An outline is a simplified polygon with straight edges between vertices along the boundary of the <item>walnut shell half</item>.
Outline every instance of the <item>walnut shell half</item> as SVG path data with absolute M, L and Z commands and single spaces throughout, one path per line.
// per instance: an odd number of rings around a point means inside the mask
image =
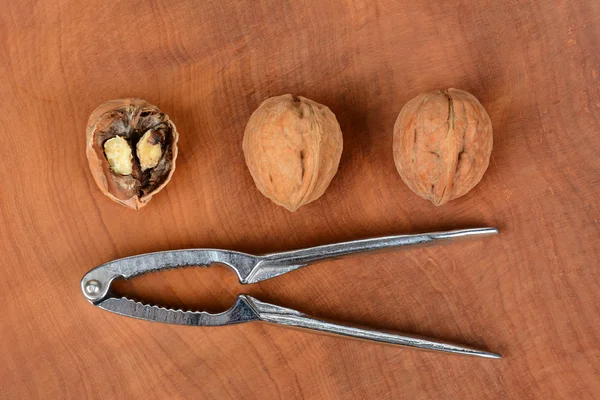
M 178 133 L 175 126 L 166 114 L 162 113 L 157 107 L 141 99 L 129 98 L 108 101 L 95 109 L 89 117 L 87 131 L 86 153 L 91 172 L 96 183 L 103 193 L 116 202 L 136 210 L 147 204 L 155 194 L 162 190 L 170 180 L 174 171 L 177 152 Z
M 476 98 L 466 91 L 452 88 L 421 94 L 406 104 L 401 111 L 394 125 L 393 151 L 395 163 L 399 174 L 412 191 L 436 205 L 440 205 L 466 194 L 480 181 L 488 166 L 493 144 L 492 125 L 487 112 Z
M 266 99 L 251 116 L 246 128 L 243 140 L 243 149 L 247 165 L 258 189 L 275 203 L 291 211 L 295 211 L 301 206 L 317 199 L 323 194 L 337 171 L 343 147 L 342 132 L 333 112 L 327 107 L 304 97 L 297 97 L 287 94 Z

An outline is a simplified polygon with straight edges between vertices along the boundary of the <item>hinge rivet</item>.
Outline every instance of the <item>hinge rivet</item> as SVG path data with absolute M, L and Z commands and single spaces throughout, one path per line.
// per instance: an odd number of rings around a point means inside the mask
M 87 282 L 86 283 L 84 289 L 87 295 L 94 296 L 98 295 L 100 293 L 101 287 L 101 283 L 96 280 L 91 280 Z

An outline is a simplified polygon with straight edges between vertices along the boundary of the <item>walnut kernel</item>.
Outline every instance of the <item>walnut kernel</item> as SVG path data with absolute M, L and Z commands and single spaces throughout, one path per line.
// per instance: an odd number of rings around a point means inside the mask
M 156 133 L 152 130 L 148 130 L 137 143 L 136 148 L 137 154 L 142 171 L 156 167 L 162 155 L 162 151 L 161 144 L 157 137 Z
M 120 136 L 116 136 L 104 142 L 104 151 L 111 169 L 116 173 L 122 175 L 130 175 L 132 172 L 132 151 L 126 140 Z

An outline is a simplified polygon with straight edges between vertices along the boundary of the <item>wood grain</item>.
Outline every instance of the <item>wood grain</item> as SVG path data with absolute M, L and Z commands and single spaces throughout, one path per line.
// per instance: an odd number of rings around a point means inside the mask
M 0 330 L 0 398 L 124 398 L 128 399 L 203 398 L 287 399 L 452 398 L 600 398 L 600 252 L 598 244 L 600 229 L 600 2 L 592 0 L 518 1 L 465 0 L 300 2 L 132 1 L 2 1 L 0 16 L 0 125 L 3 131 L 0 164 L 0 303 L 2 307 Z M 207 329 L 152 324 L 116 316 L 91 307 L 79 293 L 79 279 L 91 268 L 108 260 L 143 252 L 190 247 L 218 247 L 260 253 L 378 235 L 481 226 L 499 226 L 501 234 L 494 238 L 382 255 L 362 256 L 312 267 L 245 288 L 224 268 L 176 270 L 123 283 L 119 289 L 151 301 L 217 311 L 229 308 L 236 294 L 243 292 L 315 315 L 460 341 L 502 353 L 503 360 L 487 360 L 398 349 L 256 324 Z M 450 86 L 473 92 L 489 112 L 494 128 L 492 162 L 482 181 L 469 195 L 437 208 L 410 192 L 396 173 L 392 157 L 392 125 L 403 104 L 421 92 Z M 285 93 L 302 95 L 329 106 L 337 116 L 345 138 L 339 173 L 323 197 L 293 214 L 273 204 L 255 189 L 240 147 L 246 121 L 264 98 Z M 181 133 L 179 165 L 170 185 L 140 212 L 129 210 L 105 198 L 94 184 L 85 159 L 85 123 L 90 112 L 103 101 L 126 96 L 143 97 L 170 115 Z

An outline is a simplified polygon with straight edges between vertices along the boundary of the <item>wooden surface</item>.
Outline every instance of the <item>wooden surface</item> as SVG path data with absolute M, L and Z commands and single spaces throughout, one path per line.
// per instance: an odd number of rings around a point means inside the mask
M 3 1 L 0 13 L 0 123 L 3 141 L 0 162 L 0 305 L 0 399 L 201 398 L 287 399 L 452 398 L 600 398 L 600 253 L 598 242 L 600 227 L 600 2 L 594 0 L 470 1 L 231 2 L 215 1 Z M 503 360 L 488 360 L 399 349 L 256 324 L 207 329 L 154 324 L 120 317 L 91 307 L 79 292 L 79 280 L 86 271 L 105 261 L 142 252 L 191 247 L 217 247 L 260 253 L 372 236 L 489 225 L 500 227 L 500 236 L 460 244 L 357 257 L 306 268 L 270 281 L 243 288 L 225 267 L 179 270 L 141 278 L 120 285 L 118 289 L 152 302 L 218 311 L 227 309 L 240 292 L 319 316 L 459 341 L 503 353 Z M 448 87 L 464 88 L 478 97 L 489 113 L 494 127 L 494 149 L 489 169 L 480 184 L 465 197 L 438 208 L 412 194 L 396 173 L 392 158 L 392 125 L 402 106 L 419 92 Z M 293 214 L 273 204 L 255 189 L 241 152 L 242 132 L 252 111 L 267 97 L 287 93 L 299 94 L 328 105 L 336 114 L 345 137 L 339 172 L 323 197 Z M 178 167 L 171 184 L 138 213 L 104 198 L 92 179 L 85 157 L 85 127 L 88 114 L 102 101 L 135 95 L 156 104 L 173 118 L 181 134 Z

